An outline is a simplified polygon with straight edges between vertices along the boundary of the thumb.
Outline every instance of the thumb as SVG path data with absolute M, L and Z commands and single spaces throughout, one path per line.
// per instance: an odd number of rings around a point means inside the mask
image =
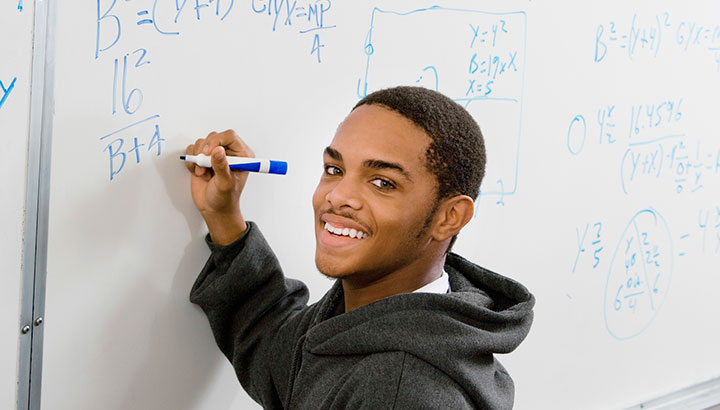
M 211 152 L 211 162 L 218 189 L 225 191 L 229 191 L 233 188 L 234 182 L 227 160 L 225 150 L 222 146 L 218 146 Z

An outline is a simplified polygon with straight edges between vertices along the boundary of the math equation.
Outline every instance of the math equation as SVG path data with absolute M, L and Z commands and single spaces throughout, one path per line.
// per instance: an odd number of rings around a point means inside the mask
M 308 57 L 321 64 L 325 46 L 324 35 L 336 27 L 332 22 L 332 0 L 289 1 L 285 0 L 254 0 L 241 4 L 233 0 L 181 0 L 171 1 L 149 0 L 95 0 L 95 36 L 94 59 L 100 70 L 106 74 L 108 87 L 112 92 L 105 105 L 108 118 L 121 118 L 125 125 L 105 132 L 98 137 L 99 149 L 107 159 L 107 174 L 110 181 L 114 180 L 133 164 L 138 165 L 162 154 L 165 140 L 160 113 L 148 111 L 146 102 L 155 97 L 146 92 L 147 83 L 142 82 L 153 69 L 158 45 L 165 39 L 182 37 L 181 27 L 190 27 L 194 22 L 206 28 L 208 24 L 230 24 L 233 15 L 240 12 L 268 20 L 268 28 L 273 32 L 283 29 L 293 30 L 304 39 Z M 2 87 L 5 99 L 12 89 L 13 82 L 8 88 Z
M 708 62 L 714 65 L 715 69 L 720 73 L 720 24 L 707 21 L 698 20 L 676 19 L 669 11 L 653 15 L 641 15 L 636 13 L 598 24 L 595 35 L 594 48 L 594 61 L 599 64 L 609 58 L 623 56 L 631 60 L 639 58 L 655 58 L 666 49 L 674 51 L 678 50 L 685 53 L 697 50 L 706 54 Z
M 720 258 L 720 203 L 711 204 L 694 207 L 679 214 L 673 227 L 657 209 L 649 207 L 638 212 L 632 217 L 619 238 L 609 238 L 606 232 L 608 227 L 613 228 L 612 222 L 599 219 L 590 219 L 575 227 L 576 250 L 572 263 L 571 274 L 607 271 L 603 308 L 606 327 L 610 335 L 619 340 L 629 339 L 640 334 L 648 327 L 660 310 L 670 290 L 671 281 L 676 263 L 687 259 L 698 260 L 702 258 Z
M 649 208 L 636 213 L 626 227 L 612 257 L 605 290 L 604 305 L 604 315 L 607 328 L 611 335 L 618 339 L 627 339 L 639 334 L 652 322 L 667 296 L 673 272 L 674 255 L 672 239 L 668 225 L 662 216 L 655 209 Z
M 642 101 L 635 104 L 604 104 L 599 106 L 593 115 L 577 114 L 569 123 L 566 142 L 568 152 L 574 156 L 582 156 L 584 152 L 597 151 L 602 145 L 617 148 L 614 152 L 619 173 L 618 186 L 625 195 L 650 186 L 678 194 L 691 194 L 720 183 L 720 142 L 707 139 L 705 135 L 689 134 L 685 131 L 684 97 L 672 97 L 665 99 Z

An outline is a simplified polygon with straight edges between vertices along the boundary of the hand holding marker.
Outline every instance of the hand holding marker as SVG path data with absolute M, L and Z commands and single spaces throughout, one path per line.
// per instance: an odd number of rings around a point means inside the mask
M 287 172 L 287 162 L 283 161 L 241 157 L 227 156 L 229 168 L 234 171 L 244 171 L 285 175 Z M 190 162 L 202 167 L 208 168 L 212 168 L 211 157 L 203 154 L 198 155 L 183 155 L 179 157 L 186 162 Z

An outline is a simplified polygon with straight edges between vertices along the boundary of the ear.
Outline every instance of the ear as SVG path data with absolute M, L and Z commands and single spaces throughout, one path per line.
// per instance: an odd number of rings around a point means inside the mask
M 446 199 L 441 202 L 436 213 L 432 233 L 433 239 L 440 242 L 451 238 L 460 232 L 461 229 L 472 219 L 474 212 L 474 202 L 468 195 L 457 195 Z

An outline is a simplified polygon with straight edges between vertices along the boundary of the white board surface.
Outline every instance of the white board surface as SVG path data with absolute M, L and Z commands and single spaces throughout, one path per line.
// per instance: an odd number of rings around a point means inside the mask
M 306 281 L 316 301 L 332 284 L 315 271 L 311 196 L 321 172 L 321 154 L 342 119 L 362 94 L 396 84 L 418 84 L 440 90 L 469 108 L 486 136 L 489 166 L 475 218 L 462 234 L 455 248 L 462 256 L 525 283 L 537 297 L 536 321 L 528 338 L 515 353 L 500 358 L 516 381 L 516 408 L 622 408 L 720 375 L 720 307 L 715 296 L 720 280 L 720 131 L 716 124 L 720 107 L 720 5 L 716 2 L 624 2 L 452 1 L 434 2 L 230 1 L 197 2 L 100 0 L 81 6 L 64 2 L 57 7 L 55 91 L 42 409 L 258 409 L 242 391 L 230 367 L 215 346 L 203 312 L 188 302 L 189 288 L 209 253 L 203 241 L 205 228 L 191 201 L 187 171 L 177 158 L 188 144 L 214 130 L 235 129 L 260 156 L 288 159 L 288 176 L 251 175 L 241 203 L 246 217 L 258 223 L 290 276 Z
M 15 409 L 17 397 L 18 363 L 18 346 L 20 331 L 20 321 L 24 216 L 29 122 L 33 27 L 34 11 L 32 2 L 19 2 L 7 1 L 0 4 L 0 139 L 3 148 L 0 154 L 0 175 L 3 175 L 2 196 L 0 203 L 0 271 L 2 275 L 0 290 L 0 362 L 0 408 Z

